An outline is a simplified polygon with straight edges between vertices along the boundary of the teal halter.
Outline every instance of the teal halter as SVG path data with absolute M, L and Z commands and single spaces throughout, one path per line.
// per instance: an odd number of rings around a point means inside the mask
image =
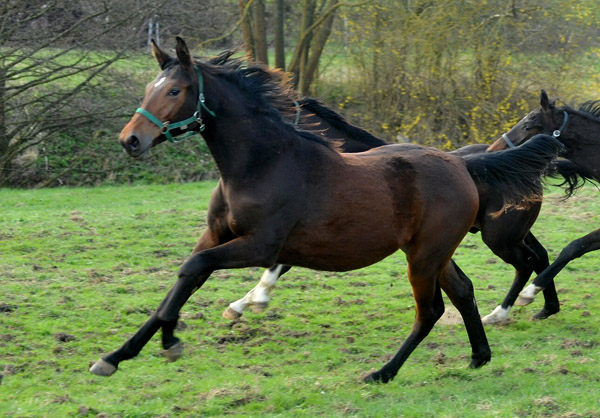
M 136 113 L 140 113 L 152 122 L 159 127 L 161 133 L 165 136 L 168 141 L 173 143 L 182 141 L 190 136 L 198 134 L 205 130 L 205 125 L 202 119 L 201 112 L 203 107 L 211 116 L 216 117 L 216 114 L 205 105 L 205 98 L 203 92 L 203 77 L 198 67 L 195 68 L 198 80 L 198 98 L 197 109 L 192 116 L 184 120 L 178 122 L 172 123 L 168 121 L 162 122 L 155 116 L 141 107 L 136 110 Z M 199 126 L 198 131 L 188 131 L 176 136 L 171 135 L 170 131 L 176 129 L 187 130 L 189 125 L 190 124 L 196 122 Z

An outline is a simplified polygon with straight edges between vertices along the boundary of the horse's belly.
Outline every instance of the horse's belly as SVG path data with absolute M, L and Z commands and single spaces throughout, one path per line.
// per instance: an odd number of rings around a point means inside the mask
M 399 242 L 391 227 L 367 225 L 356 223 L 347 225 L 343 230 L 332 231 L 325 228 L 319 229 L 293 231 L 280 254 L 278 263 L 305 267 L 319 270 L 338 271 L 348 271 L 368 266 L 379 261 L 398 250 Z

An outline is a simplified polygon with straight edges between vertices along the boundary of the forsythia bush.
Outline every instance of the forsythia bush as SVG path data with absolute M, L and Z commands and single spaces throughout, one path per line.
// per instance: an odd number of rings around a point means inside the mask
M 384 1 L 370 1 L 362 9 L 346 8 L 339 25 L 338 42 L 344 46 L 349 70 L 341 74 L 334 67 L 322 74 L 321 86 L 341 85 L 337 93 L 318 92 L 336 101 L 350 119 L 386 139 L 399 142 L 407 140 L 446 149 L 473 143 L 486 143 L 494 140 L 537 106 L 540 89 L 546 89 L 550 95 L 564 98 L 568 104 L 599 98 L 600 72 L 597 28 L 600 24 L 600 13 L 593 1 L 569 0 L 525 1 L 485 0 L 480 1 L 426 0 Z

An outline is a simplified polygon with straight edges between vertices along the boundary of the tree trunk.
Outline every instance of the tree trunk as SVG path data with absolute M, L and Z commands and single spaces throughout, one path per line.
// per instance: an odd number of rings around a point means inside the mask
M 285 0 L 275 0 L 275 6 L 274 33 L 275 63 L 275 67 L 280 69 L 285 70 L 285 43 L 284 32 L 285 10 Z
M 302 80 L 304 69 L 305 69 L 312 38 L 312 32 L 308 33 L 308 30 L 314 22 L 314 12 L 316 4 L 316 0 L 304 0 L 302 14 L 300 32 L 300 38 L 295 53 L 295 57 L 292 61 L 289 71 L 294 74 L 294 85 L 296 88 L 302 84 Z
M 242 33 L 244 44 L 245 49 L 247 57 L 255 59 L 255 53 L 254 40 L 252 32 L 252 28 L 251 19 L 249 15 L 244 13 L 248 0 L 238 0 L 238 5 L 242 19 L 241 23 Z
M 375 18 L 374 26 L 373 43 L 374 47 L 373 54 L 373 64 L 372 68 L 373 74 L 373 86 L 377 89 L 379 86 L 379 68 L 380 62 L 381 52 L 383 48 L 383 40 L 381 36 L 381 16 L 379 7 L 375 4 L 374 20 Z
M 10 161 L 6 159 L 6 153 L 8 149 L 9 141 L 6 126 L 6 115 L 5 117 L 6 108 L 5 104 L 6 74 L 4 67 L 0 66 L 0 186 L 5 185 L 7 174 L 6 170 Z
M 255 47 L 255 59 L 258 61 L 268 65 L 267 41 L 266 36 L 265 4 L 263 0 L 255 0 L 253 5 L 252 5 L 254 21 L 253 23 Z
M 3 66 L 0 66 L 0 158 L 5 153 L 8 148 L 8 144 L 9 140 L 7 135 L 6 122 L 6 117 L 5 115 L 6 111 L 5 102 L 6 80 L 6 71 Z
M 311 53 L 310 57 L 307 61 L 304 69 L 301 75 L 301 82 L 299 86 L 300 92 L 303 95 L 308 95 L 310 86 L 313 81 L 317 71 L 321 55 L 332 29 L 335 13 L 330 13 L 320 26 L 318 31 L 311 44 Z M 327 8 L 335 6 L 338 2 L 338 0 L 331 0 Z

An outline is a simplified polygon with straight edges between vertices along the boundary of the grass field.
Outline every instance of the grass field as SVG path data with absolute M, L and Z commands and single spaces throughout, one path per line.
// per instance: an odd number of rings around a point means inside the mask
M 487 417 L 600 417 L 600 299 L 597 294 L 599 262 L 598 252 L 574 261 L 557 277 L 562 312 L 540 323 L 529 319 L 541 306 L 541 297 L 528 307 L 515 308 L 509 324 L 486 327 L 493 354 L 491 363 L 478 370 L 466 369 L 471 352 L 463 325 L 438 325 L 411 356 L 394 381 L 386 385 L 365 385 L 358 380 L 361 373 L 380 366 L 397 350 L 413 324 L 414 306 L 403 254 L 397 254 L 372 267 L 348 273 L 328 273 L 295 268 L 280 280 L 268 309 L 260 315 L 249 312 L 233 323 L 219 316 L 229 302 L 242 296 L 259 278 L 261 270 L 255 269 L 216 272 L 183 308 L 178 335 L 186 346 L 181 360 L 167 364 L 160 354 L 160 339 L 155 337 L 136 359 L 122 363 L 117 374 L 107 379 L 88 374 L 89 363 L 119 346 L 142 324 L 175 280 L 177 270 L 203 229 L 208 198 L 214 182 L 177 185 L 50 189 L 33 191 L 0 190 L 0 399 L 0 417 L 167 417 L 230 416 Z M 591 186 L 567 201 L 561 201 L 561 190 L 551 189 L 534 232 L 554 258 L 567 242 L 598 227 L 600 210 L 598 191 Z M 481 314 L 489 313 L 502 299 L 512 280 L 513 271 L 482 246 L 479 235 L 469 235 L 454 257 L 474 283 Z

